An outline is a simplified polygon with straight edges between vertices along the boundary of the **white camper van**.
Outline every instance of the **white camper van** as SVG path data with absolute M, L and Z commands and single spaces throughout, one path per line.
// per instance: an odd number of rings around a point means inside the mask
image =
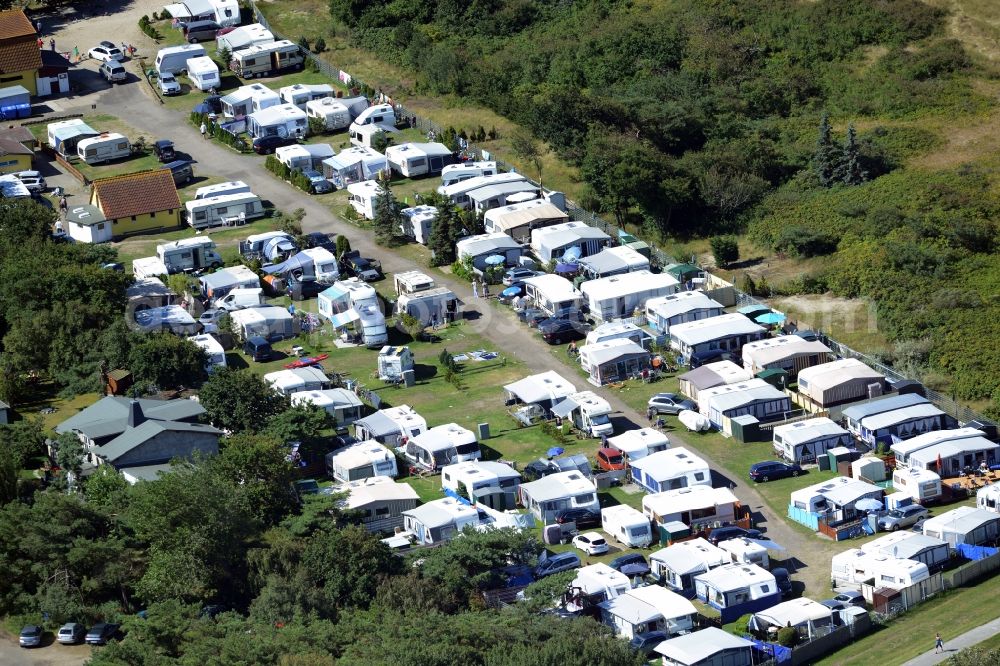
M 627 505 L 616 505 L 601 509 L 602 529 L 620 543 L 632 548 L 645 548 L 653 543 L 653 535 L 650 520 L 640 511 Z
M 221 84 L 219 69 L 215 62 L 209 57 L 201 56 L 189 58 L 186 62 L 187 75 L 193 87 L 204 92 L 213 89 L 219 88 Z
M 185 72 L 188 66 L 187 61 L 194 58 L 206 57 L 206 52 L 203 46 L 196 44 L 185 44 L 180 46 L 168 47 L 159 50 L 155 60 L 155 68 L 158 73 L 169 73 L 176 74 Z
M 206 370 L 210 373 L 216 370 L 226 368 L 227 363 L 224 349 L 221 344 L 214 336 L 206 334 L 199 334 L 187 339 L 205 351 L 207 359 L 206 364 Z
M 374 179 L 357 183 L 348 184 L 347 189 L 349 193 L 349 203 L 360 215 L 367 219 L 372 220 L 375 216 L 375 208 L 380 188 L 378 183 Z
M 490 176 L 498 173 L 496 161 L 475 161 L 448 165 L 443 168 L 441 172 L 442 180 L 442 188 L 477 176 Z
M 339 100 L 329 97 L 305 102 L 305 110 L 308 117 L 320 119 L 323 123 L 325 131 L 336 131 L 347 128 L 351 123 L 351 115 L 349 109 Z
M 187 202 L 185 205 L 187 222 L 195 229 L 199 229 L 222 225 L 239 224 L 264 216 L 265 212 L 260 198 L 250 193 L 239 193 L 237 194 L 226 194 Z
M 395 126 L 396 118 L 394 110 L 392 106 L 387 104 L 379 104 L 367 108 L 359 114 L 352 124 L 360 126 L 372 124 L 373 125 L 384 125 Z
M 195 190 L 195 200 L 210 198 L 226 194 L 230 194 L 251 193 L 250 187 L 244 181 L 229 181 L 222 183 L 201 187 Z
M 129 140 L 123 135 L 116 133 L 106 133 L 98 136 L 85 139 L 77 143 L 77 153 L 79 158 L 89 165 L 93 165 L 127 157 L 131 155 L 131 146 Z
M 262 288 L 240 288 L 234 289 L 222 298 L 218 299 L 213 303 L 214 307 L 231 312 L 237 310 L 261 305 L 265 304 L 265 300 Z

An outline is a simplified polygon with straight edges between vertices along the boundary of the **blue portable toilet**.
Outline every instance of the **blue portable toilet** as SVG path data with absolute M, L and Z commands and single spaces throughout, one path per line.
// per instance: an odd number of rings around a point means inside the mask
M 30 92 L 22 86 L 18 85 L 2 88 L 0 88 L 0 118 L 6 120 L 29 117 L 31 114 Z

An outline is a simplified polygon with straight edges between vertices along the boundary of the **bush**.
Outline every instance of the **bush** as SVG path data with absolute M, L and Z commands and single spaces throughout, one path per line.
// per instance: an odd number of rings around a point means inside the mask
M 313 51 L 318 54 L 323 52 L 327 50 L 327 47 L 325 41 L 321 36 L 315 42 L 313 47 Z
M 461 259 L 454 262 L 451 266 L 452 272 L 458 279 L 470 282 L 476 277 L 474 270 L 472 256 L 466 256 Z
M 308 119 L 308 135 L 312 136 L 324 134 L 327 130 L 325 121 L 321 118 L 310 116 Z
M 217 62 L 223 70 L 228 70 L 232 60 L 232 52 L 226 45 L 217 50 L 216 57 Z
M 347 205 L 344 210 L 342 214 L 344 219 L 350 222 L 358 222 L 361 218 L 357 211 L 351 205 Z
M 733 236 L 715 236 L 710 239 L 710 244 L 717 266 L 724 267 L 736 261 L 739 257 L 739 249 L 737 239 Z
M 779 644 L 785 647 L 793 647 L 798 644 L 799 639 L 799 635 L 796 629 L 792 627 L 783 627 L 778 631 L 777 638 Z
M 303 49 L 303 51 L 308 52 L 310 51 L 310 44 L 308 40 L 305 36 L 300 36 L 298 43 L 299 47 Z
M 351 245 L 349 240 L 346 236 L 342 235 L 338 235 L 336 238 L 336 253 L 337 257 L 341 257 L 345 253 L 351 251 Z M 353 210 L 353 207 L 350 209 Z
M 804 258 L 831 254 L 837 250 L 838 242 L 837 238 L 831 234 L 801 226 L 789 226 L 780 231 L 774 243 L 774 250 L 781 252 L 785 252 L 794 256 Z

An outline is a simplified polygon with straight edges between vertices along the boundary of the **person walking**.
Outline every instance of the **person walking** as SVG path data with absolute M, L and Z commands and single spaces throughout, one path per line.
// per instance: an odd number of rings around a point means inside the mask
M 56 51 L 56 43 L 53 37 L 50 40 L 50 47 L 53 52 Z
M 478 299 L 479 298 L 478 287 L 478 282 L 474 279 L 473 279 L 471 284 L 474 297 Z
M 203 121 L 200 126 L 200 132 L 203 138 L 203 139 L 207 138 L 207 127 L 204 121 Z
M 59 209 L 62 217 L 65 218 L 68 210 L 68 203 L 66 197 L 62 196 L 59 201 Z
M 42 32 L 42 25 L 41 21 L 37 21 L 35 25 L 36 29 L 36 32 L 40 35 Z
M 484 280 L 483 285 L 483 297 L 488 299 L 490 297 L 489 286 Z
M 935 638 L 935 653 L 939 653 L 945 651 L 942 638 L 939 632 L 937 632 Z

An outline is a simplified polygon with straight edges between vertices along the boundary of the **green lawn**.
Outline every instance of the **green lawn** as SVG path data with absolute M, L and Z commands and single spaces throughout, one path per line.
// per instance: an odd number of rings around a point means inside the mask
M 940 632 L 947 648 L 949 641 L 981 624 L 1000 616 L 1000 577 L 995 576 L 972 587 L 951 591 L 920 605 L 893 621 L 884 628 L 846 646 L 816 664 L 837 666 L 878 664 L 889 666 L 902 663 L 932 648 L 935 633 Z M 992 639 L 996 645 L 997 638 Z

